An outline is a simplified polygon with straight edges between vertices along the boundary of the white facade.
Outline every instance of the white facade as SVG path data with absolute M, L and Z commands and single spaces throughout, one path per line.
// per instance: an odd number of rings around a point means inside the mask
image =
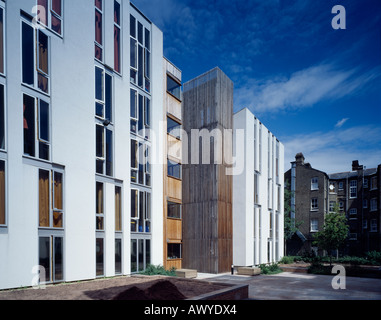
M 47 7 L 47 29 L 36 21 L 35 12 L 36 0 L 0 1 L 0 2 L 3 13 L 4 38 L 4 72 L 0 72 L 0 86 L 4 87 L 5 145 L 0 147 L 0 165 L 5 163 L 5 197 L 5 221 L 0 220 L 0 289 L 31 286 L 38 276 L 35 267 L 39 265 L 50 266 L 46 270 L 47 282 L 74 281 L 134 272 L 131 265 L 131 238 L 149 240 L 147 253 L 137 252 L 137 264 L 144 268 L 144 263 L 162 264 L 163 213 L 161 204 L 145 214 L 151 225 L 145 232 L 131 232 L 131 189 L 135 188 L 150 194 L 152 203 L 163 203 L 163 167 L 159 163 L 150 167 L 151 186 L 134 185 L 131 181 L 131 170 L 130 89 L 134 89 L 151 102 L 149 110 L 151 138 L 137 138 L 152 147 L 158 159 L 162 158 L 163 129 L 159 127 L 163 114 L 163 33 L 126 0 L 106 1 L 97 9 L 93 0 L 70 1 L 62 0 L 62 8 Z M 142 23 L 144 36 L 149 40 L 149 53 L 144 49 L 143 77 L 150 80 L 149 90 L 130 81 L 130 14 Z M 120 56 L 115 55 L 115 29 L 120 31 Z M 95 17 L 101 17 L 100 33 L 95 34 Z M 120 19 L 115 20 L 115 6 L 120 5 Z M 48 1 L 49 5 L 56 6 L 60 1 Z M 34 64 L 30 70 L 28 63 Z
M 239 129 L 244 130 L 244 150 L 237 150 L 238 142 L 234 147 L 235 157 L 244 157 L 244 170 L 241 174 L 233 176 L 233 265 L 238 266 L 252 266 L 280 261 L 284 254 L 284 176 L 282 170 L 284 162 L 284 146 L 276 138 L 247 108 L 246 108 L 234 114 L 234 132 Z

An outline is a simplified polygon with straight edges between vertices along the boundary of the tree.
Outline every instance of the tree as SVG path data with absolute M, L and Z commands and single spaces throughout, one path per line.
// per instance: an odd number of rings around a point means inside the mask
M 291 190 L 289 181 L 288 180 L 285 182 L 284 195 L 284 237 L 285 249 L 285 253 L 287 253 L 287 249 L 286 245 L 288 240 L 291 240 L 294 235 L 299 229 L 299 226 L 303 223 L 301 222 L 296 222 L 295 218 L 291 218 L 291 200 L 293 193 Z
M 344 213 L 340 213 L 338 206 L 336 205 L 333 212 L 326 214 L 325 221 L 323 229 L 315 234 L 314 239 L 314 245 L 316 245 L 321 249 L 327 251 L 330 258 L 330 263 L 332 266 L 332 250 L 338 250 L 344 243 L 348 236 L 349 227 L 347 224 L 347 219 Z

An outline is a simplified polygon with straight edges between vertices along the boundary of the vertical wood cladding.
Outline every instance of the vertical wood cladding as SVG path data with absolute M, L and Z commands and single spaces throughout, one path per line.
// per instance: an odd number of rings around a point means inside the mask
M 225 171 L 228 167 L 224 162 L 216 164 L 214 162 L 215 156 L 213 150 L 214 146 L 211 142 L 211 164 L 202 164 L 202 150 L 200 142 L 200 164 L 191 164 L 192 152 L 191 129 L 207 129 L 210 133 L 215 129 L 223 130 L 232 128 L 233 102 L 233 83 L 220 69 L 216 68 L 184 85 L 183 124 L 183 128 L 188 135 L 189 142 L 187 159 L 183 159 L 183 268 L 196 269 L 200 272 L 220 273 L 229 271 L 232 263 L 232 176 L 227 176 Z

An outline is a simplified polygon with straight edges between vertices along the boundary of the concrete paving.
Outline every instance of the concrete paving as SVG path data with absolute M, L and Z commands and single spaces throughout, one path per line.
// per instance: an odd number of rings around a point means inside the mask
M 275 275 L 242 276 L 227 274 L 214 275 L 202 274 L 198 274 L 198 279 L 207 280 L 211 282 L 219 282 L 237 284 L 249 284 L 249 299 L 258 300 L 381 300 L 381 279 L 349 277 L 345 277 L 345 289 L 341 289 L 335 290 L 331 284 L 334 279 L 334 275 L 330 276 L 285 272 Z M 340 284 L 344 284 L 343 280 Z

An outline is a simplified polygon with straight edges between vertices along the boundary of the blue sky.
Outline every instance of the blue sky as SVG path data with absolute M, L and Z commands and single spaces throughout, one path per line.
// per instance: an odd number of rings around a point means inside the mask
M 352 160 L 358 160 L 369 169 L 381 163 L 381 0 L 256 0 L 252 1 L 232 0 L 134 0 L 134 4 L 164 32 L 164 55 L 182 70 L 185 82 L 217 66 L 221 68 L 235 84 L 234 110 L 238 111 L 245 107 L 249 108 L 285 146 L 285 170 L 289 169 L 296 153 L 303 152 L 307 161 L 315 168 L 329 173 L 350 171 Z M 346 30 L 333 30 L 331 23 L 333 18 L 332 9 L 335 5 L 342 5 L 346 10 Z

